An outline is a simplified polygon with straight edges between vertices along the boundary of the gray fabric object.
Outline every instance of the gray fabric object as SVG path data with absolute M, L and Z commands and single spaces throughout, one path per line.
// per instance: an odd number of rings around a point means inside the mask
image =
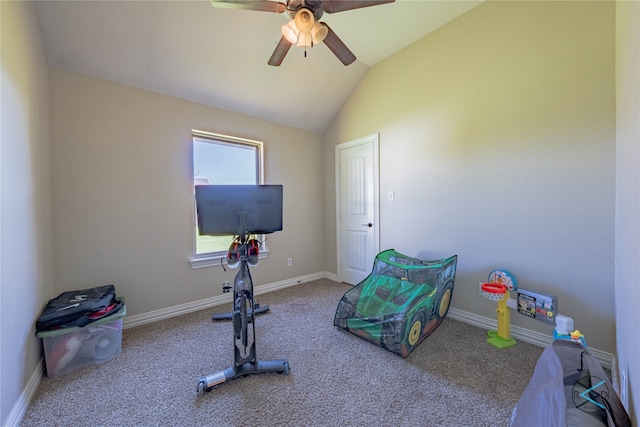
M 552 427 L 566 427 L 566 404 L 562 365 L 552 346 L 548 345 L 543 352 L 538 361 L 531 379 L 528 385 L 513 411 L 510 426 L 514 427 L 534 425 Z
M 597 427 L 601 426 L 622 427 L 631 426 L 631 422 L 614 389 L 612 384 L 601 365 L 590 352 L 579 343 L 567 340 L 557 340 L 548 346 L 542 353 L 529 383 L 513 411 L 510 423 L 511 427 L 542 425 L 552 427 L 574 426 L 579 427 Z

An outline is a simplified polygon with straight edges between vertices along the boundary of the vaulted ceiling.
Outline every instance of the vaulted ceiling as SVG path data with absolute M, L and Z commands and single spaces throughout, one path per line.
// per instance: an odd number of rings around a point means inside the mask
M 344 66 L 323 43 L 306 49 L 293 46 L 279 67 L 268 66 L 267 62 L 281 36 L 280 28 L 290 20 L 289 15 L 255 11 L 214 8 L 209 1 L 158 1 L 152 0 L 130 1 L 107 0 L 103 1 L 38 1 L 36 7 L 48 61 L 51 65 L 116 82 L 169 95 L 318 133 L 323 133 L 362 78 L 371 67 L 481 3 L 482 0 L 468 1 L 397 0 L 393 3 L 325 15 L 320 20 L 327 23 L 358 58 L 352 65 Z

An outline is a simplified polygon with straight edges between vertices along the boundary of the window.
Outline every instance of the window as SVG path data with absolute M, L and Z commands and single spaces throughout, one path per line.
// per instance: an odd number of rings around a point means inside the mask
M 263 184 L 263 179 L 262 165 L 263 161 L 263 142 L 193 130 L 193 185 L 221 184 L 226 185 L 240 185 Z M 194 257 L 191 263 L 193 268 L 205 267 L 211 265 L 218 265 L 220 258 L 225 256 L 234 236 L 200 236 L 197 229 L 197 222 L 194 217 Z

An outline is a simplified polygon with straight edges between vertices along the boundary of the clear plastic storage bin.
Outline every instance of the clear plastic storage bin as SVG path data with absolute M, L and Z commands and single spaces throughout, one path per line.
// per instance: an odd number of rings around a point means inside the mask
M 43 339 L 47 376 L 52 377 L 59 376 L 89 365 L 103 363 L 119 356 L 121 352 L 122 334 L 122 319 L 126 313 L 126 302 L 119 311 L 111 315 L 95 321 L 83 327 L 74 327 L 48 331 L 37 332 L 36 336 Z

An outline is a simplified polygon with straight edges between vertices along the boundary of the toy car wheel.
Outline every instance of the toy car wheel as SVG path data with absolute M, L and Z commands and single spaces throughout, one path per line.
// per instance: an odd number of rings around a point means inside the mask
M 425 324 L 425 313 L 421 310 L 415 314 L 409 325 L 409 329 L 407 334 L 407 338 L 408 348 L 410 350 L 419 343 Z
M 436 309 L 436 313 L 438 320 L 442 320 L 447 314 L 449 309 L 453 290 L 453 282 L 448 282 L 445 286 L 440 296 Z
M 343 328 L 347 327 L 346 320 L 350 319 L 355 317 L 355 308 L 352 302 L 343 298 L 339 303 L 336 312 L 334 320 L 334 325 Z
M 380 338 L 380 343 L 381 347 L 393 352 L 399 352 L 401 347 L 401 341 L 402 335 L 399 330 L 398 325 L 399 322 L 394 319 L 384 319 L 387 321 L 383 321 L 382 326 Z

